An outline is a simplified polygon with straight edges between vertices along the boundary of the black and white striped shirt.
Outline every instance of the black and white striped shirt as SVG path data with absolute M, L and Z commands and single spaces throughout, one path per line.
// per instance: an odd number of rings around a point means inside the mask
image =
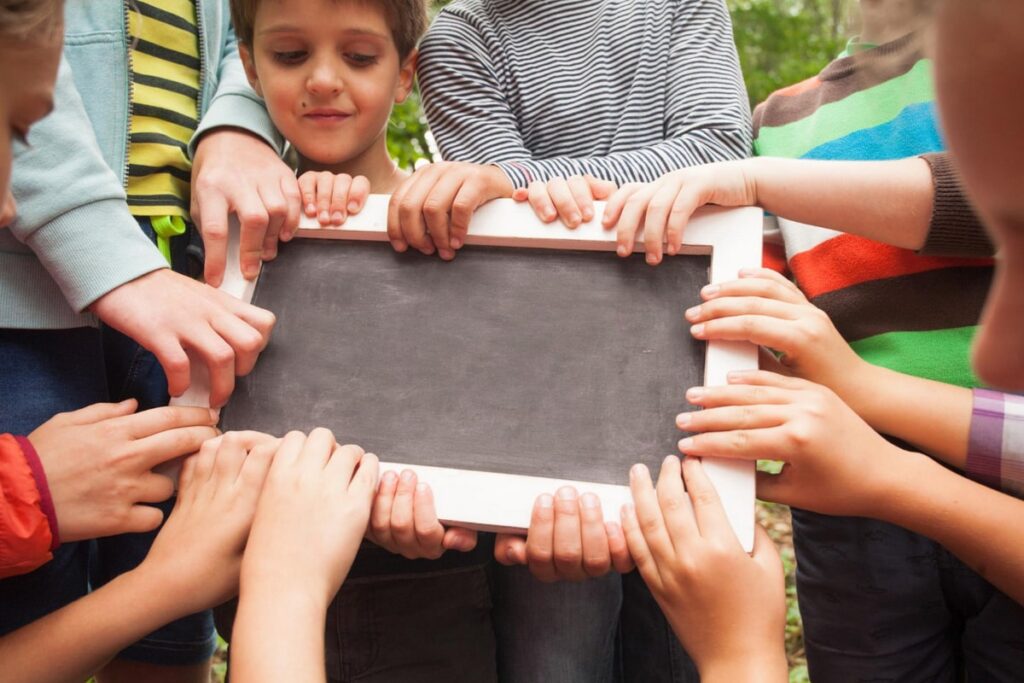
M 587 173 L 619 183 L 651 181 L 674 169 L 750 155 L 750 112 L 724 0 L 457 0 L 440 12 L 421 44 L 418 78 L 428 119 L 444 159 L 499 164 L 517 187 L 526 187 L 531 179 L 543 180 Z

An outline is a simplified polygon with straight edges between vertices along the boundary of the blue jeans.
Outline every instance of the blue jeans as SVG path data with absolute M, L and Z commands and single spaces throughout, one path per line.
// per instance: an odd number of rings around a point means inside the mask
M 535 579 L 526 567 L 497 567 L 496 571 L 496 598 L 494 621 L 497 640 L 499 677 L 505 683 L 523 683 L 555 681 L 570 683 L 609 683 L 616 681 L 643 683 L 682 683 L 698 680 L 696 669 L 672 632 L 659 608 L 637 572 L 621 576 L 613 573 L 580 583 L 563 582 L 546 584 Z
M 113 330 L 84 327 L 65 330 L 0 330 L 0 432 L 27 434 L 59 412 L 75 410 L 97 402 L 118 401 L 130 397 L 138 398 L 142 409 L 167 404 L 166 380 L 156 359 L 131 340 Z M 63 544 L 55 551 L 53 560 L 31 573 L 0 581 L 0 636 L 60 608 L 135 566 L 144 558 L 157 532 L 130 534 L 87 542 Z M 216 645 L 211 613 L 207 611 L 167 625 L 121 653 L 119 657 L 160 665 L 190 665 L 209 659 Z M 173 500 L 158 506 L 167 514 L 173 506 Z M 152 238 L 152 230 L 142 227 Z
M 796 509 L 792 510 L 797 567 L 797 585 L 809 671 L 815 683 L 859 681 L 960 682 L 981 683 L 1024 680 L 1024 608 L 1007 597 L 934 541 L 891 524 L 864 518 L 830 517 Z

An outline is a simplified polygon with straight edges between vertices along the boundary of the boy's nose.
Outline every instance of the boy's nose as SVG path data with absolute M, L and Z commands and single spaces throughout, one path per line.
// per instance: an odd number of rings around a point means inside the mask
M 315 67 L 307 82 L 307 89 L 312 93 L 318 95 L 329 95 L 338 93 L 343 89 L 342 80 L 338 71 L 327 64 L 322 64 Z

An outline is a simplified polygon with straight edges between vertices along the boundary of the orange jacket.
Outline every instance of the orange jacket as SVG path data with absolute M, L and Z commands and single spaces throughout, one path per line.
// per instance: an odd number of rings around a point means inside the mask
M 56 518 L 41 464 L 35 451 L 27 438 L 0 433 L 0 578 L 26 573 L 49 561 L 58 543 Z

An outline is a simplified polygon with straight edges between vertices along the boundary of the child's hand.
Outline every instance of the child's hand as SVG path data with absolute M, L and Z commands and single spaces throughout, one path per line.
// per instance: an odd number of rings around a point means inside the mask
M 204 363 L 210 372 L 210 406 L 216 408 L 224 405 L 233 391 L 236 375 L 244 376 L 252 370 L 260 352 L 265 348 L 276 319 L 272 312 L 242 302 L 225 293 L 167 269 L 149 273 L 116 288 L 94 302 L 90 308 L 102 321 L 133 339 L 155 355 L 167 375 L 169 392 L 173 396 L 181 396 L 191 384 L 190 365 L 194 360 Z
M 294 431 L 285 436 L 275 456 L 257 510 L 242 566 L 242 590 L 262 593 L 287 592 L 291 595 L 301 594 L 323 610 L 338 591 L 351 565 L 366 529 L 377 478 L 378 460 L 355 445 L 338 446 L 330 430 L 317 428 L 307 436 Z
M 517 201 L 528 201 L 540 219 L 548 223 L 560 218 L 567 227 L 574 229 L 584 222 L 588 222 L 594 218 L 594 200 L 605 200 L 616 190 L 616 183 L 587 176 L 574 176 L 567 179 L 558 177 L 546 182 L 533 180 L 528 189 L 516 189 L 512 196 Z
M 370 181 L 364 176 L 351 176 L 347 174 L 336 174 L 326 171 L 317 172 L 309 171 L 297 178 L 302 199 L 303 211 L 306 216 L 317 219 L 323 227 L 340 226 L 346 221 L 348 216 L 358 213 L 363 207 L 370 192 Z
M 715 490 L 699 459 L 690 458 L 681 466 L 677 456 L 666 458 L 655 490 L 646 466 L 636 464 L 629 473 L 635 506 L 623 506 L 622 524 L 628 544 L 640 573 L 685 648 L 697 665 L 702 681 L 787 680 L 787 665 L 784 653 L 785 606 L 783 572 L 778 553 L 762 527 L 756 527 L 753 557 L 747 555 L 738 542 Z
M 555 497 L 546 494 L 539 497 L 535 503 L 528 535 L 525 540 L 518 536 L 498 534 L 495 544 L 495 559 L 505 565 L 525 564 L 529 566 L 531 573 L 541 581 L 552 582 L 560 580 L 581 581 L 588 578 L 602 576 L 612 569 L 620 573 L 626 573 L 634 567 L 621 529 L 618 524 L 604 522 L 599 499 L 593 494 L 587 493 L 580 497 L 573 487 L 560 488 Z
M 435 511 L 432 491 L 426 483 L 418 483 L 416 474 L 410 470 L 404 470 L 400 477 L 390 470 L 382 475 L 372 508 L 367 538 L 383 548 L 410 559 L 424 558 L 437 559 L 448 549 L 467 552 L 475 548 L 477 541 L 477 532 L 455 527 L 445 529 L 439 522 Z
M 733 161 L 687 168 L 666 174 L 653 183 L 623 185 L 607 202 L 602 222 L 606 229 L 617 228 L 617 254 L 624 257 L 633 253 L 636 236 L 642 228 L 647 262 L 653 266 L 661 262 L 664 248 L 670 256 L 679 253 L 685 228 L 694 211 L 707 204 L 732 207 L 755 205 L 757 201 L 756 187 L 746 161 Z
M 691 323 L 693 336 L 702 340 L 748 341 L 782 353 L 781 363 L 792 374 L 829 387 L 842 396 L 848 395 L 844 388 L 857 382 L 864 362 L 841 336 L 825 312 L 810 303 L 796 285 L 781 275 L 769 269 L 741 270 L 740 279 L 702 288 L 701 295 L 705 302 L 686 311 L 686 320 Z
M 177 503 L 138 571 L 162 577 L 153 583 L 161 590 L 172 591 L 180 602 L 180 614 L 193 613 L 220 603 L 236 594 L 243 551 L 263 485 L 279 440 L 267 435 L 254 432 L 235 432 L 207 441 L 197 455 L 186 460 L 182 466 Z
M 891 487 L 887 480 L 892 459 L 906 457 L 908 453 L 891 444 L 873 430 L 829 389 L 807 381 L 763 371 L 731 372 L 727 386 L 693 388 L 687 392 L 687 401 L 704 409 L 676 416 L 678 428 L 698 433 L 679 442 L 680 451 L 687 455 L 755 460 L 760 459 L 778 460 L 786 463 L 780 475 L 758 472 L 757 490 L 759 498 L 831 515 L 870 516 Z
M 181 407 L 163 407 L 134 414 L 137 402 L 129 400 L 116 404 L 97 404 L 75 411 L 56 415 L 28 436 L 41 461 L 56 513 L 61 541 L 67 542 L 124 533 L 148 531 L 157 528 L 164 517 L 158 508 L 140 504 L 167 500 L 175 490 L 170 478 L 151 472 L 152 468 L 170 459 L 195 453 L 206 440 L 216 437 L 216 414 L 208 409 Z
M 512 196 L 512 184 L 503 171 L 496 166 L 456 162 L 441 162 L 421 166 L 392 194 L 388 211 L 388 237 L 396 251 L 403 252 L 410 246 L 430 256 L 437 250 L 442 259 L 451 260 L 464 243 L 471 217 L 478 207 L 493 199 Z

